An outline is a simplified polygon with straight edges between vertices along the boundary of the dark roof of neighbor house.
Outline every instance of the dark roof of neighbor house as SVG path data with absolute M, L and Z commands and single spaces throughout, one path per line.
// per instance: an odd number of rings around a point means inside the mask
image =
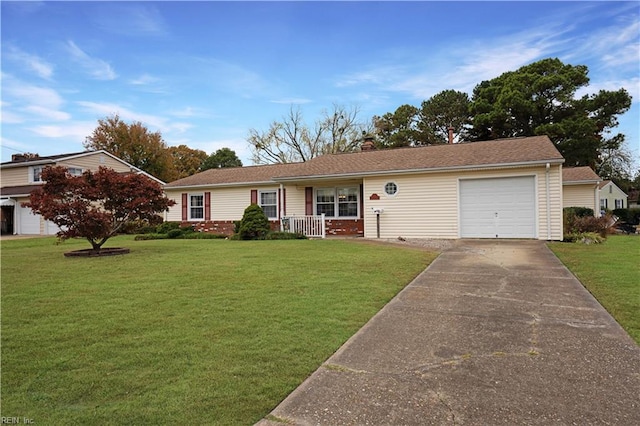
M 603 189 L 606 185 L 612 182 L 611 180 L 603 180 L 603 181 L 599 183 L 598 187 L 600 188 L 598 189 Z
M 17 196 L 28 195 L 35 189 L 42 187 L 39 183 L 34 185 L 27 185 L 7 187 L 0 188 L 0 196 L 4 197 L 13 196 Z
M 596 183 L 601 181 L 601 179 L 590 167 L 586 166 L 581 167 L 563 168 L 563 184 L 570 183 Z
M 616 185 L 613 181 L 609 180 L 605 180 L 601 182 L 598 184 L 599 189 L 602 189 L 609 184 L 611 184 L 620 190 L 623 194 L 627 195 L 621 188 Z
M 54 155 L 48 156 L 41 156 L 24 158 L 12 159 L 12 161 L 4 162 L 0 163 L 0 166 L 7 166 L 18 165 L 23 166 L 27 164 L 35 163 L 40 164 L 53 163 L 59 160 L 69 157 L 73 157 L 84 154 L 87 154 L 96 151 L 85 151 L 81 152 Z M 19 154 L 16 155 L 19 156 Z
M 560 163 L 565 160 L 547 136 L 524 137 L 480 142 L 368 151 L 326 155 L 314 158 L 304 163 L 295 163 L 208 170 L 167 184 L 167 188 L 180 187 L 251 183 L 319 178 L 341 177 L 352 175 L 365 175 L 406 172 L 430 171 L 511 165 L 539 164 L 547 162 Z

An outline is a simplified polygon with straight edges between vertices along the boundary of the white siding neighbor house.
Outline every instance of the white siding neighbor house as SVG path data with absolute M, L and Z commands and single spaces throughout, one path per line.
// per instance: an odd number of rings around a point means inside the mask
M 0 182 L 1 228 L 2 234 L 33 235 L 55 235 L 59 230 L 56 225 L 43 219 L 38 215 L 34 215 L 29 208 L 22 207 L 21 203 L 28 202 L 30 192 L 43 184 L 41 173 L 45 166 L 65 166 L 71 175 L 80 175 L 87 170 L 96 171 L 101 166 L 110 168 L 122 173 L 143 173 L 163 185 L 163 182 L 109 153 L 103 150 L 99 150 L 50 156 L 26 155 L 17 154 L 12 156 L 12 161 L 0 163 Z
M 599 185 L 602 180 L 590 167 L 584 166 L 585 167 L 563 168 L 563 207 L 586 207 L 592 209 L 596 217 L 600 217 L 600 207 Z
M 251 203 L 259 204 L 271 220 L 273 229 L 287 228 L 305 218 L 322 218 L 326 234 L 362 236 L 369 238 L 525 238 L 547 240 L 561 240 L 563 199 L 562 156 L 547 136 L 537 136 L 478 142 L 382 150 L 367 149 L 360 152 L 324 155 L 302 163 L 268 165 L 209 170 L 166 184 L 165 193 L 177 203 L 169 211 L 167 219 L 191 225 L 199 231 L 232 234 L 234 221 L 241 219 L 244 209 Z
M 607 210 L 624 209 L 630 207 L 627 201 L 628 197 L 627 194 L 619 188 L 616 184 L 609 180 L 604 180 L 599 185 L 600 210 L 603 212 Z

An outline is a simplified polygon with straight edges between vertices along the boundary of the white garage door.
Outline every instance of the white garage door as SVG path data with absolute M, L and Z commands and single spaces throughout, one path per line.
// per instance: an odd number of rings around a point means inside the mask
M 22 207 L 19 207 L 19 225 L 18 234 L 29 235 L 40 235 L 40 215 L 35 215 L 31 213 L 31 209 Z
M 534 176 L 520 177 L 464 180 L 460 180 L 460 233 L 463 238 L 536 238 L 535 201 L 535 185 Z

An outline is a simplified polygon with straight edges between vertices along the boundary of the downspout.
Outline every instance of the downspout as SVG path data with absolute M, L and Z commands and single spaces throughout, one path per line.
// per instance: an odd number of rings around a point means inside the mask
M 601 212 L 600 199 L 599 195 L 600 191 L 599 187 L 600 181 L 597 181 L 595 186 L 594 195 L 594 204 L 595 202 L 594 214 L 596 218 L 601 217 Z
M 550 163 L 546 163 L 545 183 L 546 185 L 546 211 L 547 233 L 547 240 L 550 241 L 551 239 L 551 221 L 550 190 Z

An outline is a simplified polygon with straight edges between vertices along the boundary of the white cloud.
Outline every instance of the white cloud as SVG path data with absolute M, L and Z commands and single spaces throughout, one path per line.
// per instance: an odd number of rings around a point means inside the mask
M 601 90 L 616 91 L 622 88 L 626 89 L 632 97 L 632 103 L 640 103 L 640 77 L 635 77 L 623 80 L 614 80 L 616 79 L 597 81 L 592 80 L 587 87 L 580 88 L 576 93 L 576 97 L 581 97 L 588 94 L 596 94 Z
M 36 105 L 47 108 L 56 109 L 60 107 L 64 102 L 63 98 L 53 89 L 33 85 L 20 81 L 16 79 L 11 81 L 12 84 L 5 84 L 3 88 L 4 95 L 8 96 L 13 99 L 25 104 Z
M 4 124 L 16 124 L 21 123 L 25 121 L 24 117 L 11 110 L 12 104 L 8 102 L 2 101 L 0 103 L 1 107 L 0 122 Z
M 0 144 L 2 147 L 6 147 L 15 149 L 24 152 L 28 151 L 33 148 L 28 145 L 21 142 L 20 142 L 0 136 Z
M 7 51 L 4 56 L 5 60 L 13 61 L 19 64 L 23 68 L 30 72 L 35 74 L 41 78 L 49 80 L 53 74 L 53 65 L 35 55 L 27 53 L 13 45 L 9 44 L 7 47 Z
M 28 128 L 39 136 L 50 138 L 68 138 L 76 141 L 83 142 L 87 136 L 91 135 L 96 126 L 96 122 L 92 122 L 76 121 L 78 122 L 66 123 L 62 126 L 58 125 L 41 125 Z
M 159 130 L 163 134 L 171 132 L 183 133 L 192 128 L 194 126 L 190 123 L 180 122 L 172 122 L 163 117 L 155 115 L 140 113 L 120 105 L 109 103 L 101 103 L 85 101 L 80 101 L 76 103 L 83 107 L 88 111 L 101 116 L 110 116 L 116 114 L 125 122 L 140 122 L 144 125 L 149 127 Z
M 167 34 L 166 26 L 163 18 L 157 8 L 152 5 L 135 4 L 127 2 L 117 3 L 113 2 L 102 4 L 94 18 L 98 26 L 102 29 L 116 34 L 132 36 L 155 36 Z
M 144 73 L 146 74 L 143 74 L 137 78 L 129 80 L 129 83 L 133 85 L 143 85 L 141 86 L 147 85 L 156 84 L 161 81 L 160 80 L 159 78 L 152 76 L 150 74 Z
M 111 65 L 102 59 L 91 57 L 81 49 L 72 41 L 68 40 L 65 46 L 67 52 L 71 55 L 72 59 L 88 72 L 94 79 L 103 80 L 114 80 L 117 76 Z
M 68 113 L 61 110 L 65 102 L 58 92 L 51 88 L 33 85 L 14 78 L 11 75 L 3 74 L 3 97 L 11 102 L 3 102 L 2 106 L 3 120 L 4 123 L 17 123 L 42 119 L 60 121 L 67 120 L 71 117 Z
M 38 116 L 43 119 L 57 121 L 62 121 L 69 120 L 72 116 L 64 111 L 60 111 L 36 105 L 30 105 L 22 109 L 25 110 L 24 111 Z

